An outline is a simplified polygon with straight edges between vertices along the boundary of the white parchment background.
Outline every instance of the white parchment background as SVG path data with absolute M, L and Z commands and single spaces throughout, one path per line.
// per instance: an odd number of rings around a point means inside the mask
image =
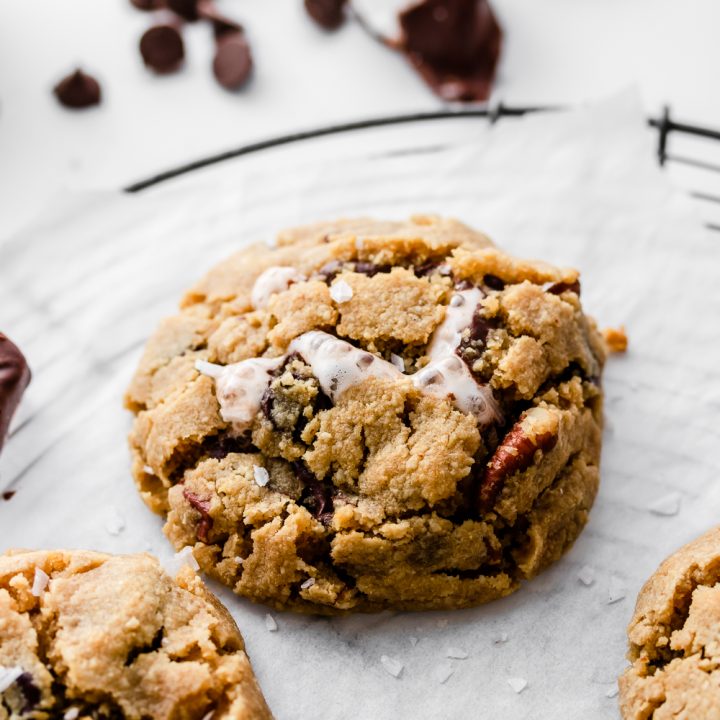
M 632 94 L 571 113 L 537 115 L 498 123 L 455 120 L 356 133 L 264 152 L 136 196 L 106 193 L 63 196 L 28 230 L 0 248 L 0 327 L 24 347 L 35 374 L 0 463 L 0 488 L 18 491 L 10 502 L 0 501 L 0 547 L 89 547 L 118 553 L 149 549 L 166 558 L 169 554 L 160 523 L 138 500 L 129 476 L 125 438 L 130 422 L 120 400 L 145 340 L 161 316 L 172 313 L 183 289 L 214 263 L 246 241 L 271 237 L 277 227 L 353 213 L 398 218 L 415 211 L 450 213 L 484 230 L 511 253 L 580 267 L 584 305 L 604 325 L 625 324 L 631 340 L 628 355 L 609 359 L 604 381 L 607 401 L 601 489 L 588 527 L 566 558 L 511 597 L 484 607 L 459 612 L 360 616 L 333 620 L 277 615 L 278 632 L 265 629 L 265 609 L 220 591 L 244 633 L 258 677 L 277 718 L 617 718 L 614 680 L 624 665 L 625 629 L 640 584 L 667 553 L 715 523 L 720 463 L 720 240 L 702 229 L 682 196 L 671 190 L 654 161 L 652 140 Z M 669 494 L 680 502 L 677 515 L 658 515 L 649 508 Z M 387 673 L 379 661 L 385 654 L 405 665 L 398 680 Z M 588 587 L 577 580 L 581 567 L 593 567 L 596 581 Z M 528 688 L 516 695 L 507 678 L 525 678 Z M 450 647 L 466 650 L 468 659 L 446 659 Z M 120 517 L 125 526 L 117 535 L 107 532 Z M 449 665 L 454 672 L 443 685 L 437 679 Z M 609 604 L 609 590 L 626 597 Z

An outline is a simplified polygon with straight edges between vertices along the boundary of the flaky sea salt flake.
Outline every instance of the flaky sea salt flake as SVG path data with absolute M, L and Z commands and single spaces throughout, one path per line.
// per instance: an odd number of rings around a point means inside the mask
M 585 586 L 589 586 L 593 584 L 595 580 L 595 572 L 593 568 L 589 566 L 585 565 L 579 570 L 577 577 L 579 581 Z
M 618 602 L 626 597 L 626 589 L 622 580 L 614 575 L 610 577 L 608 593 L 608 604 L 612 604 Z
M 449 647 L 446 651 L 446 657 L 454 659 L 468 659 L 468 653 L 464 650 L 460 648 L 456 647 Z
M 399 371 L 404 372 L 405 368 L 404 362 L 402 358 L 398 355 L 392 352 L 390 358 L 391 362 Z
M 35 570 L 33 583 L 31 591 L 33 596 L 38 597 L 42 595 L 47 588 L 50 578 L 41 568 L 36 567 Z
M 677 515 L 680 509 L 681 497 L 679 493 L 675 492 L 671 492 L 654 500 L 648 507 L 649 511 L 653 514 L 661 516 L 672 516 Z
M 270 613 L 265 615 L 265 621 L 266 629 L 270 632 L 276 632 L 278 629 L 278 625 L 275 619 Z
M 9 666 L 11 667 L 0 666 L 0 694 L 6 690 L 23 674 L 24 670 L 18 666 Z
M 117 536 L 125 529 L 125 520 L 115 508 L 111 508 L 104 525 L 105 529 L 110 535 Z
M 439 684 L 443 684 L 454 674 L 454 670 L 450 663 L 440 663 L 435 669 L 433 673 L 434 677 Z
M 269 480 L 269 474 L 267 470 L 263 467 L 257 465 L 253 465 L 253 473 L 255 482 L 259 487 L 264 487 L 268 484 Z
M 184 547 L 179 551 L 173 555 L 168 564 L 167 571 L 173 576 L 177 574 L 183 566 L 187 566 L 195 571 L 199 571 L 199 565 L 194 555 L 192 546 L 189 545 Z
M 311 587 L 315 584 L 315 578 L 309 577 L 311 578 L 306 579 L 301 585 L 301 589 L 307 589 Z
M 415 636 L 409 636 L 408 640 L 413 648 L 414 647 L 418 644 L 419 640 L 420 639 Z
M 511 677 L 506 680 L 508 684 L 512 689 L 513 691 L 519 694 L 528 686 L 528 682 L 524 678 L 518 677 Z
M 493 643 L 496 644 L 502 644 L 507 642 L 509 638 L 508 634 L 505 632 L 501 632 L 499 633 L 493 637 Z
M 618 694 L 618 686 L 614 686 L 607 690 L 605 694 L 607 698 L 613 698 L 617 696 Z
M 386 671 L 395 678 L 399 678 L 403 670 L 404 666 L 402 662 L 395 658 L 385 655 L 381 655 L 380 661 Z
M 63 716 L 63 720 L 76 720 L 79 716 L 81 710 L 77 707 L 69 707 L 65 712 Z
M 343 280 L 339 280 L 333 284 L 330 289 L 330 297 L 337 303 L 343 303 L 349 301 L 353 296 L 353 290 L 347 282 Z

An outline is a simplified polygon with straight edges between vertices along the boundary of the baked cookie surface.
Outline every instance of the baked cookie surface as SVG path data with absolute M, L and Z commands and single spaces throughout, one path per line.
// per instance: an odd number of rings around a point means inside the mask
M 584 526 L 597 489 L 602 417 L 600 379 L 605 350 L 593 323 L 581 311 L 577 271 L 509 257 L 485 237 L 456 221 L 422 216 L 403 223 L 355 220 L 315 225 L 281 233 L 276 247 L 251 246 L 213 268 L 184 298 L 180 314 L 164 321 L 150 340 L 125 400 L 137 416 L 130 437 L 135 481 L 147 505 L 167 517 L 165 532 L 176 548 L 191 545 L 203 570 L 248 598 L 281 608 L 324 613 L 358 610 L 455 608 L 473 605 L 506 595 L 564 553 Z
M 620 678 L 620 703 L 623 718 L 627 720 L 670 720 L 713 720 L 720 717 L 720 528 L 715 528 L 682 548 L 663 562 L 640 591 L 633 617 L 628 628 L 630 666 Z
M 209 716 L 231 720 L 264 720 L 272 717 L 265 703 L 244 650 L 243 640 L 232 618 L 191 569 L 183 566 L 173 580 L 150 555 L 113 556 L 83 551 L 35 551 L 0 555 L 0 718 L 129 719 L 199 719 Z

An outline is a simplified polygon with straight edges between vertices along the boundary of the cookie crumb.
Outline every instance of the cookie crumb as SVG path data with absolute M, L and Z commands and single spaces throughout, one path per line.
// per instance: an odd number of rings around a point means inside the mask
M 125 528 L 125 520 L 115 508 L 111 508 L 109 516 L 104 525 L 105 529 L 110 535 L 115 536 L 119 535 Z
M 608 604 L 613 604 L 625 598 L 626 596 L 626 589 L 621 579 L 614 575 L 610 577 L 608 596 Z
M 380 661 L 386 671 L 395 678 L 399 678 L 404 668 L 403 663 L 397 659 L 386 655 L 381 655 Z
M 337 303 L 343 303 L 349 301 L 353 296 L 353 290 L 347 282 L 343 280 L 339 280 L 332 285 L 330 289 L 330 297 Z
M 311 587 L 315 584 L 315 578 L 309 577 L 311 578 L 306 579 L 301 585 L 301 589 L 307 589 Z
M 257 465 L 253 465 L 253 473 L 255 482 L 259 487 L 264 487 L 268 484 L 269 480 L 269 475 L 268 471 L 264 468 Z
M 677 515 L 680 509 L 681 497 L 679 493 L 675 492 L 671 492 L 653 501 L 648 507 L 649 511 L 653 514 L 663 516 L 672 516 Z
M 624 326 L 620 326 L 619 328 L 606 328 L 602 330 L 602 335 L 606 345 L 610 353 L 619 353 L 627 351 L 628 341 Z
M 595 579 L 595 572 L 593 568 L 589 566 L 585 565 L 580 570 L 577 575 L 578 579 L 582 584 L 586 586 L 590 586 L 594 583 Z
M 502 644 L 508 641 L 508 634 L 505 632 L 501 632 L 493 638 L 493 643 L 496 644 Z
M 528 682 L 524 678 L 516 677 L 512 677 L 507 679 L 508 684 L 516 693 L 520 693 L 528 686 Z
M 266 627 L 269 632 L 276 632 L 278 629 L 278 625 L 275 619 L 270 613 L 265 615 L 265 623 Z
M 47 588 L 50 577 L 40 568 L 35 567 L 35 570 L 33 584 L 31 591 L 32 595 L 38 597 L 42 595 Z
M 10 667 L 6 667 L 0 666 L 0 694 L 6 690 L 23 674 L 24 670 L 20 667 L 16 666 Z
M 439 684 L 444 684 L 454 673 L 454 668 L 448 663 L 442 663 L 436 667 L 433 674 L 435 678 Z
M 454 659 L 467 659 L 469 656 L 467 652 L 460 648 L 456 647 L 449 647 L 446 651 L 446 657 Z

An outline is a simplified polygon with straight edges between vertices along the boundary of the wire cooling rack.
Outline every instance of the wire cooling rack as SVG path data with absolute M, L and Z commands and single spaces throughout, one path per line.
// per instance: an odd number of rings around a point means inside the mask
M 657 159 L 700 206 L 699 213 L 708 229 L 720 232 L 720 130 L 674 120 L 669 107 L 665 106 L 659 117 L 648 118 L 648 126 L 657 131 Z M 308 140 L 386 126 L 393 126 L 437 120 L 479 118 L 493 123 L 505 118 L 519 117 L 531 113 L 562 109 L 549 106 L 525 107 L 511 107 L 500 103 L 492 107 L 413 113 L 367 119 L 292 133 L 245 145 L 187 163 L 144 179 L 126 187 L 125 191 L 134 193 L 223 162 L 262 151 Z

